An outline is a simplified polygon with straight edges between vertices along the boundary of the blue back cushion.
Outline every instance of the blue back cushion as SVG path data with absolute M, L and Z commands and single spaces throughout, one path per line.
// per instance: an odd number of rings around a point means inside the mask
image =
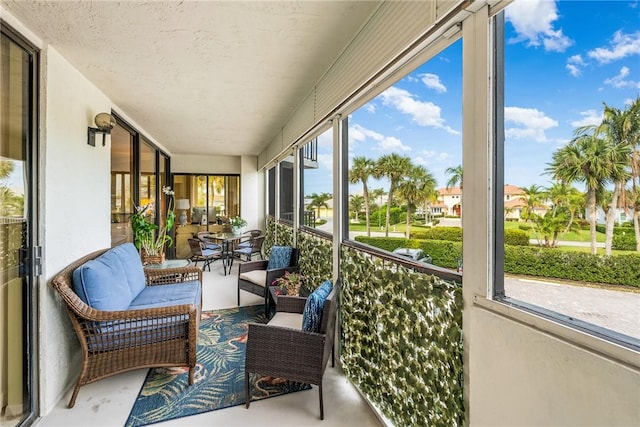
M 129 286 L 131 295 L 131 299 L 134 299 L 141 291 L 145 289 L 145 277 L 141 261 L 140 255 L 133 243 L 125 243 L 110 250 L 115 253 L 122 264 Z
M 77 295 L 87 304 L 95 309 L 111 311 L 126 310 L 130 305 L 132 298 L 124 267 L 118 256 L 113 250 L 109 250 L 97 258 L 86 263 L 75 270 L 73 274 L 73 288 Z
M 304 309 L 303 314 L 302 331 L 319 332 L 321 324 L 322 313 L 326 300 L 332 289 L 332 282 L 326 279 L 318 288 L 311 293 L 307 299 Z
M 293 248 L 289 246 L 272 246 L 267 267 L 267 270 L 279 269 L 289 267 Z

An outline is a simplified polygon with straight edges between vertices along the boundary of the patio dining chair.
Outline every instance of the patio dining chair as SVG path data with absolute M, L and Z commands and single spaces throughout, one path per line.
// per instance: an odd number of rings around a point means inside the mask
M 195 233 L 194 237 L 201 241 L 204 245 L 204 249 L 217 250 L 222 250 L 222 246 L 216 243 L 206 237 L 211 233 L 207 231 L 202 231 L 200 232 Z
M 238 248 L 242 248 L 251 247 L 252 243 L 252 239 L 259 237 L 262 235 L 262 231 L 257 229 L 255 230 L 250 230 L 244 233 L 243 234 L 243 240 L 241 240 L 237 247 Z
M 223 258 L 223 253 L 221 249 L 206 249 L 203 242 L 198 239 L 191 238 L 187 240 L 190 246 L 191 254 L 190 260 L 194 262 L 195 266 L 197 266 L 197 263 L 201 261 L 204 263 L 202 268 L 203 272 L 208 266 L 209 271 L 211 271 L 210 266 L 215 260 Z M 223 261 L 223 267 L 226 276 L 226 265 Z
M 258 254 L 261 260 L 263 259 L 262 252 L 262 248 L 265 236 L 260 236 L 251 239 L 248 246 L 238 246 L 238 248 L 233 251 L 234 255 L 240 257 L 245 256 L 247 261 L 251 261 L 254 254 Z

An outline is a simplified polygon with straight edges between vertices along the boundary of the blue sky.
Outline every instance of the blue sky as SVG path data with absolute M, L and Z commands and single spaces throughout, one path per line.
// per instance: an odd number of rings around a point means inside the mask
M 554 151 L 568 142 L 577 126 L 599 123 L 604 102 L 613 107 L 624 108 L 626 103 L 640 95 L 640 1 L 583 1 L 517 0 L 506 9 L 505 42 L 505 183 L 521 186 L 536 184 L 546 186 L 551 180 L 543 172 Z M 462 163 L 462 40 L 459 40 L 399 81 L 351 115 L 349 126 L 349 157 L 364 156 L 375 159 L 382 155 L 394 152 L 411 157 L 414 163 L 423 165 L 435 176 L 439 187 L 444 187 L 448 179 L 445 169 Z M 331 192 L 331 131 L 319 138 L 320 170 L 305 172 L 305 194 Z M 370 188 L 389 188 L 385 181 L 372 181 Z M 361 184 L 350 187 L 350 193 L 361 193 Z

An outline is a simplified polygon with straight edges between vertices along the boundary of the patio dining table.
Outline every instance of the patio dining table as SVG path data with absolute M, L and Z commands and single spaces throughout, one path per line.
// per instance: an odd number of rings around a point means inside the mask
M 235 248 L 237 242 L 241 240 L 242 235 L 238 234 L 234 234 L 230 232 L 219 232 L 217 233 L 211 233 L 205 236 L 206 238 L 214 241 L 222 246 L 222 261 L 225 267 L 225 276 L 227 270 L 231 273 L 231 268 L 233 261 L 233 251 Z

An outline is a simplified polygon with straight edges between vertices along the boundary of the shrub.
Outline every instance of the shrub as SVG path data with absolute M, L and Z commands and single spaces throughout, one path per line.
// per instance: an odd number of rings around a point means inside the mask
M 514 229 L 506 229 L 504 232 L 504 242 L 506 245 L 525 246 L 529 246 L 529 236 L 527 232 L 522 230 Z
M 514 246 L 505 245 L 505 259 L 504 270 L 508 273 L 600 283 L 617 284 L 640 287 L 640 255 L 635 254 L 608 256 L 595 255 L 579 252 L 569 252 L 554 248 L 545 248 Z
M 532 229 L 532 226 L 528 224 L 524 223 L 518 225 L 518 229 L 522 230 L 527 231 Z
M 619 250 L 636 251 L 636 239 L 633 231 L 630 233 L 618 234 L 614 232 L 612 243 L 612 248 Z
M 412 238 L 416 239 L 433 240 L 444 240 L 460 242 L 462 241 L 462 229 L 459 227 L 433 227 L 433 228 L 417 231 L 412 233 Z
M 505 252 L 504 269 L 505 273 L 527 275 L 587 282 L 602 283 L 640 287 L 640 253 L 610 256 L 593 255 L 581 252 L 569 252 L 554 248 L 545 248 L 526 246 L 505 245 Z M 356 241 L 386 250 L 391 252 L 398 247 L 419 248 L 428 254 L 432 256 L 434 265 L 446 268 L 455 269 L 462 252 L 462 243 L 449 241 L 357 236 Z
M 359 242 L 391 252 L 395 249 L 400 247 L 421 249 L 433 258 L 433 264 L 442 267 L 454 269 L 457 268 L 457 260 L 462 256 L 462 243 L 458 242 L 439 240 L 425 240 L 415 239 L 357 236 L 354 239 Z

